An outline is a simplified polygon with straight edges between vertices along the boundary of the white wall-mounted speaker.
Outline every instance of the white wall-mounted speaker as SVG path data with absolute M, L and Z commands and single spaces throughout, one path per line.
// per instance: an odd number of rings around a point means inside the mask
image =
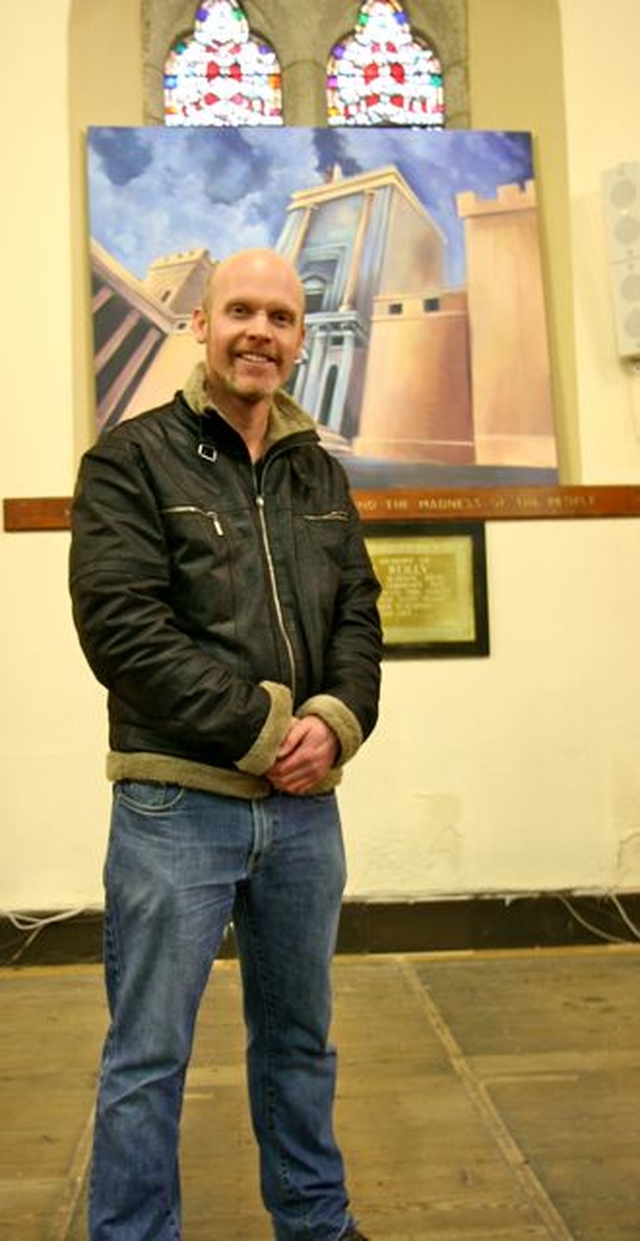
M 621 164 L 603 173 L 602 178 L 607 246 L 619 352 L 622 357 L 640 358 L 640 162 Z

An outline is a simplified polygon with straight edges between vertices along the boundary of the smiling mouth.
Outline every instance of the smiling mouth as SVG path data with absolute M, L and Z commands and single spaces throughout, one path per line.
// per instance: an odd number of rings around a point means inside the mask
M 250 352 L 244 352 L 237 355 L 238 360 L 257 365 L 274 364 L 275 360 L 271 356 Z

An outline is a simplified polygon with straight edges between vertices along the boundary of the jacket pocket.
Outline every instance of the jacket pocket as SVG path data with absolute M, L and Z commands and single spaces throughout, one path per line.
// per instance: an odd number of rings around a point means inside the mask
M 162 513 L 166 515 L 195 515 L 204 518 L 210 522 L 215 533 L 220 538 L 224 536 L 224 532 L 221 520 L 216 510 L 204 510 L 196 506 L 188 505 L 175 505 L 163 508 Z
M 310 561 L 312 569 L 323 573 L 327 566 L 342 566 L 349 515 L 346 510 L 335 509 L 326 512 L 314 514 L 302 513 L 302 524 L 305 532 L 310 554 Z
M 184 618 L 185 628 L 191 632 L 209 629 L 222 623 L 231 623 L 234 617 L 235 597 L 231 545 L 233 539 L 228 519 L 216 510 L 205 510 L 194 505 L 176 504 L 162 509 L 171 568 L 171 601 L 178 619 Z

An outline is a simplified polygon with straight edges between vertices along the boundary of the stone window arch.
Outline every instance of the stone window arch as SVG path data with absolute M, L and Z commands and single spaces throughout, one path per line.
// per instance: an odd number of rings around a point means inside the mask
M 363 0 L 329 0 L 302 6 L 299 0 L 243 0 L 242 7 L 252 33 L 274 49 L 281 67 L 283 118 L 286 125 L 326 126 L 326 68 L 332 49 L 348 31 L 353 31 Z M 418 31 L 436 50 L 441 64 L 445 91 L 447 126 L 465 128 L 470 126 L 467 72 L 467 0 L 402 0 L 412 31 Z M 178 38 L 193 29 L 195 0 L 141 0 L 143 56 L 144 123 L 164 124 L 164 68 L 169 52 Z

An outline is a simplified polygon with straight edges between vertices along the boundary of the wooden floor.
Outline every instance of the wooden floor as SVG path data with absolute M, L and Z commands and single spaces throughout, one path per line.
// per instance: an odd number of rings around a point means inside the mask
M 372 1241 L 633 1241 L 640 1239 L 640 948 L 603 948 L 452 956 L 339 957 L 335 967 L 336 1008 L 334 1034 L 341 1055 L 337 1124 L 349 1167 L 351 1196 L 362 1227 Z M 4 1241 L 85 1241 L 86 1179 L 97 1059 L 106 1021 L 100 970 L 88 966 L 0 970 L 0 1238 Z M 184 1241 L 268 1241 L 271 1229 L 259 1203 L 253 1142 L 247 1120 L 239 982 L 235 962 L 218 964 L 204 1001 L 186 1099 L 183 1129 Z

